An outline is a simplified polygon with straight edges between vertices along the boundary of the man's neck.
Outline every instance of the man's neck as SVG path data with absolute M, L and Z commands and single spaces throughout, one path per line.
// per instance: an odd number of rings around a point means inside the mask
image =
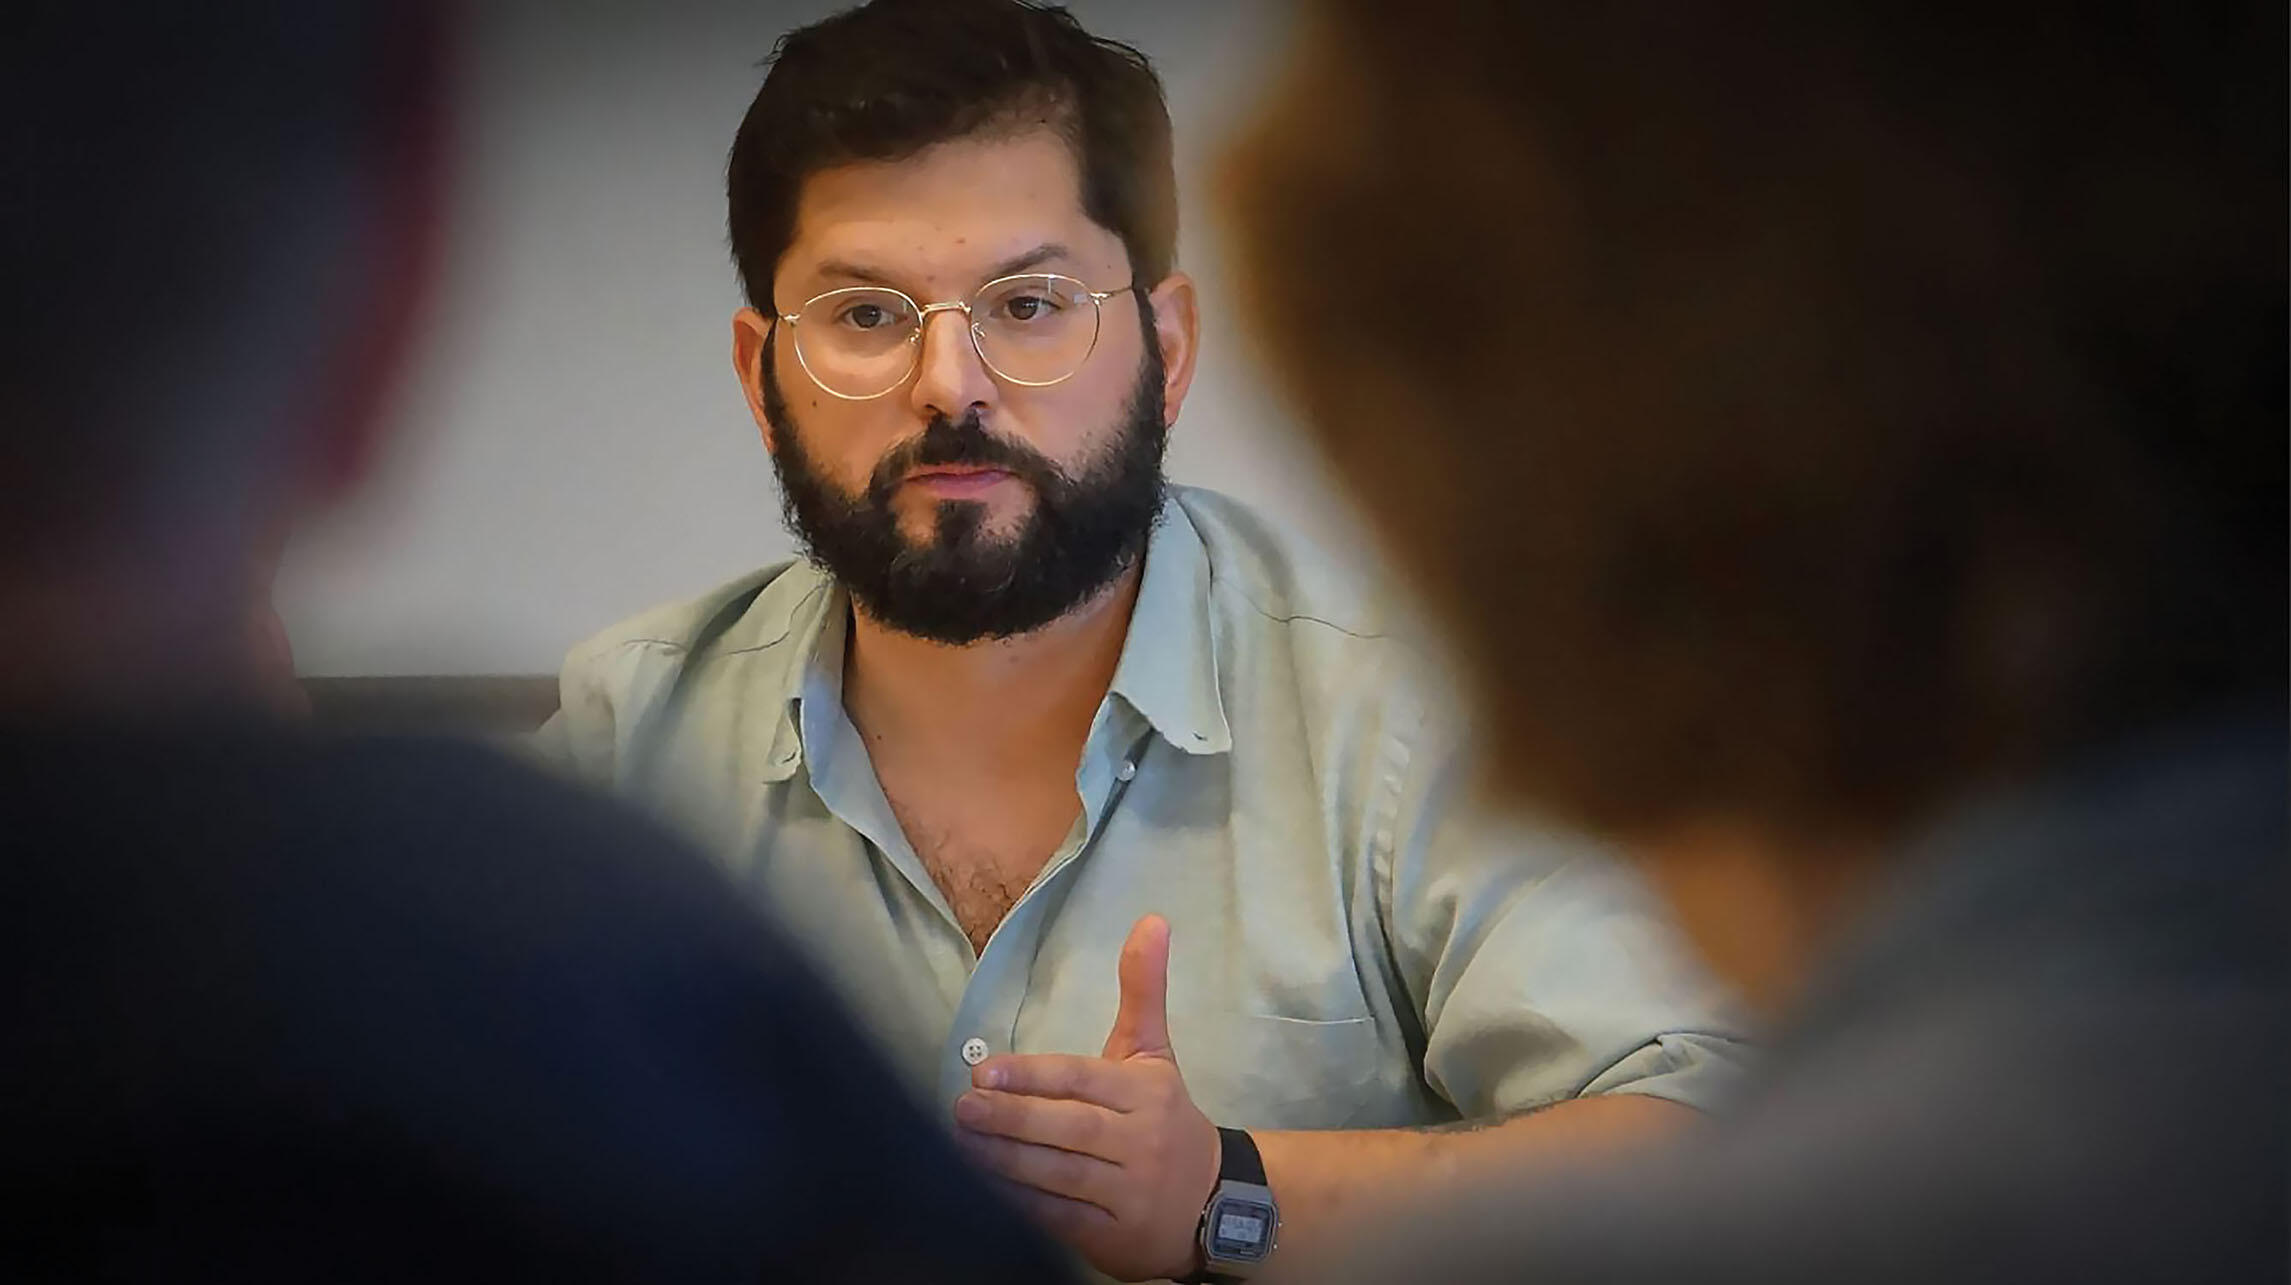
M 1142 571 L 1142 559 L 1091 601 L 1037 631 L 1012 638 L 959 646 L 931 642 L 898 632 L 855 609 L 845 662 L 844 701 L 848 714 L 870 746 L 895 739 L 904 753 L 935 757 L 959 755 L 969 762 L 1023 765 L 1044 756 L 1077 757 L 1114 676 L 1127 636 Z

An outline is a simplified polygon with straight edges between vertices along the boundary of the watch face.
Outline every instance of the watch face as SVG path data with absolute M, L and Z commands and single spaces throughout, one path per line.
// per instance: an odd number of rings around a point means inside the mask
M 1209 1256 L 1218 1259 L 1253 1261 L 1262 1259 L 1269 1252 L 1276 1221 L 1275 1211 L 1270 1205 L 1243 1199 L 1228 1198 L 1219 1201 L 1212 1210 L 1208 1224 Z

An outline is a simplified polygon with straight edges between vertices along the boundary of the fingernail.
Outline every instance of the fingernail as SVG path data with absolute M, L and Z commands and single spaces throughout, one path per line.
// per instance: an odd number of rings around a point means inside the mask
M 1005 1073 L 1002 1067 L 990 1066 L 980 1070 L 977 1079 L 983 1087 L 992 1088 L 1000 1088 L 1004 1085 Z
M 966 1124 L 977 1124 L 985 1112 L 984 1104 L 975 1094 L 967 1093 L 956 1099 L 953 1110 L 956 1120 Z

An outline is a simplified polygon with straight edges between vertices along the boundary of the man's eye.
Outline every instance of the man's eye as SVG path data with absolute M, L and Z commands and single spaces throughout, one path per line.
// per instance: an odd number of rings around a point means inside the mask
M 862 330 L 878 328 L 889 321 L 889 312 L 880 305 L 872 303 L 859 303 L 846 308 L 841 317 L 843 323 Z
M 1010 298 L 1004 305 L 1004 313 L 1012 320 L 1024 322 L 1045 318 L 1056 310 L 1057 306 L 1053 301 L 1039 296 L 1023 295 Z

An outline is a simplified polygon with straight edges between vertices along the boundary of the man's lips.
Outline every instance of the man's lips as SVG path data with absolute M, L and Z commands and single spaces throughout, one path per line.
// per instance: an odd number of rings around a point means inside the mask
M 983 494 L 1002 482 L 1013 478 L 1013 474 L 1000 469 L 965 466 L 940 466 L 916 470 L 907 477 L 906 484 L 916 486 L 937 495 L 949 497 L 973 496 Z

